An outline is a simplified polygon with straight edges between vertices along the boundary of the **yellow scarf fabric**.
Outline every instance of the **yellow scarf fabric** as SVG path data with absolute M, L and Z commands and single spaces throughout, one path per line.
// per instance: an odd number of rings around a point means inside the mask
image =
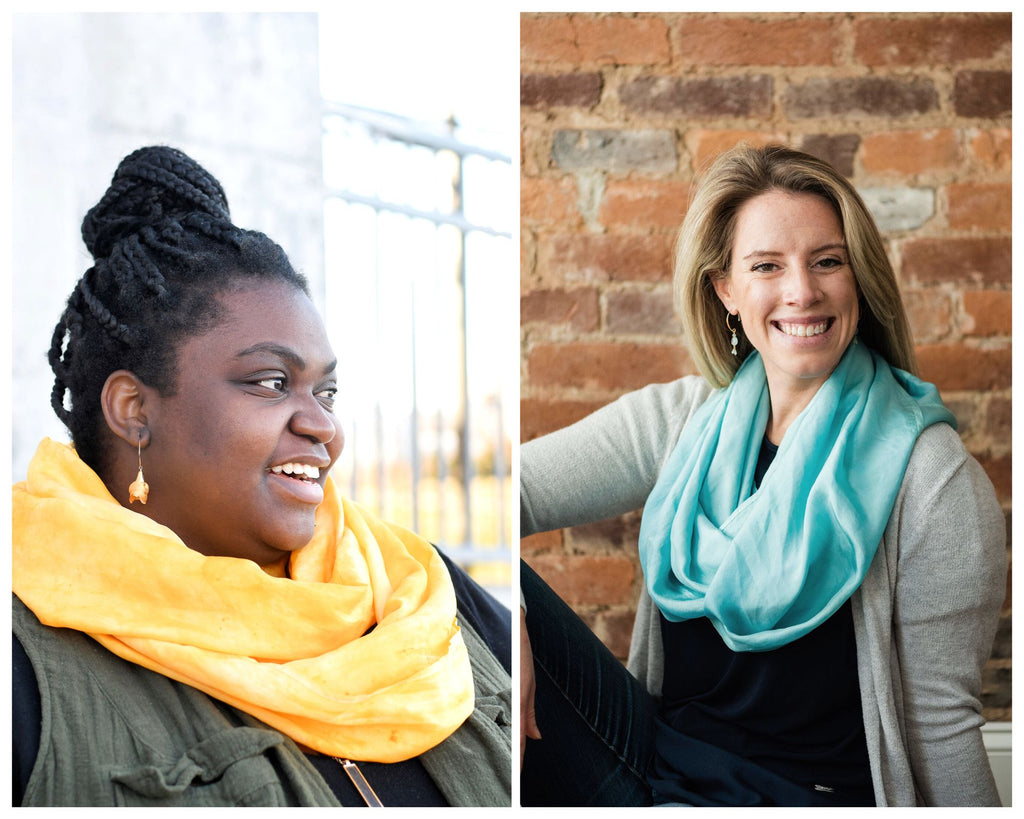
M 342 497 L 329 478 L 311 543 L 289 556 L 288 577 L 272 577 L 251 560 L 205 556 L 188 548 L 170 529 L 120 505 L 72 447 L 46 439 L 39 445 L 25 480 L 13 488 L 13 590 L 44 624 L 84 631 L 118 656 L 203 691 L 254 716 L 302 744 L 323 753 L 365 761 L 394 762 L 417 756 L 447 738 L 474 710 L 473 678 L 468 656 L 457 622 L 453 584 L 437 551 L 418 535 L 379 520 Z

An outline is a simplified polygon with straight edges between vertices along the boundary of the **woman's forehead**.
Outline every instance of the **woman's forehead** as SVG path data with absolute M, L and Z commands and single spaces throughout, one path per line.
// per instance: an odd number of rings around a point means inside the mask
M 322 319 L 309 297 L 300 289 L 288 283 L 267 281 L 223 292 L 217 296 L 222 309 L 221 318 L 206 334 L 190 339 L 190 352 L 198 358 L 235 358 L 259 355 L 292 360 L 288 363 L 303 367 L 321 368 L 334 357 Z

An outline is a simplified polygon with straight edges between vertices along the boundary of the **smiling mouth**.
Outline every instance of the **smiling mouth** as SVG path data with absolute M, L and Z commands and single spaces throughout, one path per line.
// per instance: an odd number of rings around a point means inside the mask
M 274 466 L 269 470 L 274 474 L 309 483 L 315 483 L 320 478 L 320 468 L 311 465 L 292 463 Z
M 830 318 L 814 323 L 796 323 L 780 321 L 771 322 L 775 327 L 783 333 L 790 336 L 805 338 L 822 334 L 828 331 L 834 322 L 834 319 Z

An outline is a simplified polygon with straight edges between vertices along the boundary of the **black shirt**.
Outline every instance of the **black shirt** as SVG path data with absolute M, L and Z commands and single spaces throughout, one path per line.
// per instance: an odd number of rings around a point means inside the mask
M 661 799 L 694 803 L 765 804 L 874 805 L 874 799 L 861 708 L 851 604 L 848 600 L 832 617 L 804 637 L 769 652 L 733 652 L 706 618 L 674 623 L 660 617 L 665 667 L 657 747 L 659 757 L 654 769 Z M 765 438 L 754 479 L 758 486 L 778 449 Z

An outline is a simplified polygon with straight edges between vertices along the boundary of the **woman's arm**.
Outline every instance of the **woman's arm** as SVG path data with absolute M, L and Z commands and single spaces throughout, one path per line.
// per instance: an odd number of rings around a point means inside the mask
M 671 450 L 687 420 L 712 391 L 703 379 L 692 375 L 667 384 L 652 385 L 622 397 L 571 426 L 522 445 L 520 452 L 520 507 L 522 536 L 609 518 L 642 507 L 655 482 L 662 463 Z M 532 653 L 524 613 L 520 615 L 520 762 L 527 738 L 540 739 L 540 730 L 535 719 Z
M 937 424 L 922 433 L 905 476 L 906 493 L 901 513 L 898 574 L 894 605 L 894 638 L 898 651 L 908 751 L 917 790 L 929 805 L 978 805 L 999 804 L 980 731 L 982 723 L 980 699 L 982 671 L 990 653 L 1006 588 L 1005 520 L 990 482 L 981 467 L 964 449 L 952 428 Z
M 670 383 L 653 385 L 623 396 L 573 425 L 525 444 L 521 448 L 520 486 L 521 536 L 610 518 L 640 508 L 644 503 L 654 484 L 661 466 L 690 416 L 712 391 L 702 378 L 691 376 Z

